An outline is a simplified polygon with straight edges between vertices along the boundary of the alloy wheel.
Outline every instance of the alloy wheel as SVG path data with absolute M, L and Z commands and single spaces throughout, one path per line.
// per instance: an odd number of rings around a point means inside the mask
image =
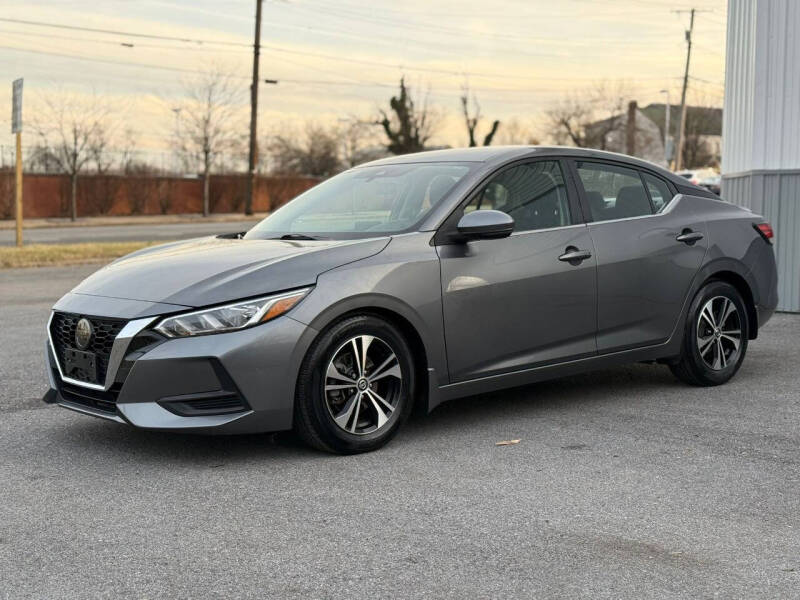
M 707 301 L 700 312 L 697 320 L 696 333 L 697 346 L 701 357 L 706 366 L 715 371 L 721 370 L 738 360 L 741 344 L 742 331 L 740 314 L 732 300 L 724 296 L 716 296 Z
M 337 349 L 329 363 L 325 374 L 323 394 L 328 411 L 338 427 L 351 434 L 362 435 L 372 433 L 386 426 L 400 404 L 403 373 L 396 355 L 388 343 L 377 337 L 369 335 L 359 335 L 348 340 Z

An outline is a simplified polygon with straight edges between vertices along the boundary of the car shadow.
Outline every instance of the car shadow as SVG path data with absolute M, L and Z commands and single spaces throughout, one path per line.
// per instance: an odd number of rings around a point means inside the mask
M 688 389 L 675 380 L 666 367 L 654 365 L 631 365 L 622 367 L 567 377 L 459 399 L 442 404 L 429 414 L 416 410 L 391 447 L 422 441 L 456 430 L 490 427 L 523 418 L 543 418 L 562 411 L 579 412 L 589 406 L 628 404 L 656 391 L 673 391 L 677 388 Z M 203 435 L 170 431 L 149 431 L 93 419 L 82 418 L 59 430 L 61 442 L 95 455 L 99 452 L 114 460 L 126 461 L 132 459 L 142 462 L 163 462 L 214 467 L 219 465 L 254 460 L 310 460 L 330 458 L 328 454 L 309 448 L 292 432 L 237 435 Z
M 585 405 L 595 405 L 604 400 L 616 401 L 625 399 L 626 395 L 641 392 L 648 392 L 687 387 L 675 379 L 667 367 L 653 364 L 633 364 L 574 375 L 462 398 L 443 403 L 427 416 L 423 411 L 416 411 L 414 420 L 434 420 L 471 419 L 474 414 L 482 418 L 507 417 L 509 412 L 516 414 L 540 413 L 565 407 L 579 409 Z

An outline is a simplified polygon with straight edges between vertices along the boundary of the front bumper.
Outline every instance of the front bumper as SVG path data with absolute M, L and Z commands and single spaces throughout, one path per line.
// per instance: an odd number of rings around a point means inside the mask
M 47 361 L 51 389 L 42 400 L 83 413 L 143 428 L 204 433 L 248 433 L 286 430 L 292 427 L 293 401 L 297 374 L 304 355 L 317 332 L 287 315 L 267 323 L 240 331 L 188 338 L 167 339 L 143 350 L 131 350 L 130 340 L 125 342 L 119 367 L 112 381 L 106 381 L 104 386 L 83 385 L 61 375 L 51 340 L 47 342 Z M 212 406 L 212 410 L 194 410 L 196 406 Z M 79 312 L 91 314 L 87 309 Z

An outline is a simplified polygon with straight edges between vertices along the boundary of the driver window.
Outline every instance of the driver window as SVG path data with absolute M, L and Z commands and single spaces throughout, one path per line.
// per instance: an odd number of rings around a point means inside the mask
M 504 170 L 493 177 L 463 210 L 467 213 L 476 210 L 499 210 L 511 216 L 515 222 L 514 231 L 529 231 L 570 225 L 572 223 L 563 175 L 558 161 L 538 161 L 520 165 Z

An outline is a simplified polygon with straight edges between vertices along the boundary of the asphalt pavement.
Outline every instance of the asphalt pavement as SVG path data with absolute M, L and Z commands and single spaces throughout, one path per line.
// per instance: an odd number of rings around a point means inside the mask
M 245 231 L 251 228 L 255 222 L 251 219 L 246 221 L 173 223 L 165 224 L 109 225 L 79 227 L 73 226 L 24 229 L 23 236 L 25 243 L 47 244 L 56 243 L 147 241 L 174 240 Z M 0 229 L 0 245 L 11 245 L 15 243 L 15 229 Z
M 140 431 L 42 404 L 44 328 L 51 303 L 96 267 L 0 270 L 0 554 L 0 599 L 33 598 L 660 598 L 800 598 L 800 393 L 796 379 L 800 360 L 800 315 L 777 315 L 750 346 L 744 365 L 734 381 L 717 388 L 695 389 L 676 382 L 665 367 L 637 364 L 447 403 L 427 417 L 414 417 L 388 447 L 365 456 L 337 457 L 311 451 L 290 434 L 206 437 Z M 518 445 L 496 447 L 494 442 L 520 437 Z

